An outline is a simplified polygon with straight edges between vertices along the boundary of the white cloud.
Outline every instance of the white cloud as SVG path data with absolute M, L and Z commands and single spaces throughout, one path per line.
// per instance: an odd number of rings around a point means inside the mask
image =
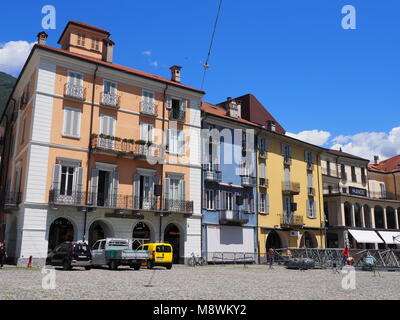
M 383 160 L 394 156 L 400 154 L 400 127 L 394 127 L 389 133 L 381 132 L 364 132 L 349 136 L 339 136 L 332 139 L 332 149 L 337 149 L 342 148 L 342 151 L 368 159 L 372 161 L 374 155 L 378 155 L 382 161 Z
M 0 71 L 17 76 L 21 70 L 35 42 L 31 43 L 24 41 L 20 41 L 9 41 L 4 44 L 0 44 Z
M 315 130 L 306 130 L 296 134 L 288 132 L 287 131 L 286 135 L 315 145 L 322 146 L 326 144 L 331 135 L 332 134 L 326 131 L 319 130 L 313 129 Z
M 159 64 L 158 61 L 151 61 L 149 62 L 150 66 L 152 66 L 157 68 Z
M 152 52 L 151 50 L 146 50 L 142 52 L 142 55 L 149 56 L 151 56 Z

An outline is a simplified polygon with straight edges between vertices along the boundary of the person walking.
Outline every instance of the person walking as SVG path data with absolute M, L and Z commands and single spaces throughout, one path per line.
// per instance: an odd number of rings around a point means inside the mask
M 267 260 L 269 265 L 269 269 L 273 269 L 273 264 L 274 260 L 275 250 L 273 248 L 269 248 L 267 252 Z
M 4 242 L 0 242 L 0 268 L 3 268 L 5 259 L 7 256 L 6 250 Z
M 343 265 L 346 265 L 347 263 L 347 262 L 349 255 L 349 250 L 346 246 L 343 251 L 342 249 L 343 258 L 342 261 Z

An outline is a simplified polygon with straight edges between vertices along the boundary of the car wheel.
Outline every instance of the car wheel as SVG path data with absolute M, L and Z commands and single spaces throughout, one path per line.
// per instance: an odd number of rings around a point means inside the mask
M 153 269 L 154 265 L 153 261 L 152 260 L 148 260 L 147 264 L 147 268 L 149 269 Z
M 168 264 L 166 267 L 166 269 L 171 270 L 172 268 L 172 264 Z
M 110 263 L 110 269 L 112 270 L 116 270 L 118 267 L 118 265 L 116 261 L 114 260 L 113 259 Z
M 135 265 L 133 266 L 134 270 L 137 270 L 135 271 L 139 270 L 141 266 L 140 265 L 139 263 L 138 265 Z
M 65 260 L 63 263 L 63 269 L 66 270 L 70 270 L 71 268 L 71 266 L 69 262 L 67 261 L 69 260 Z
M 89 266 L 85 266 L 85 270 L 91 270 L 91 267 Z

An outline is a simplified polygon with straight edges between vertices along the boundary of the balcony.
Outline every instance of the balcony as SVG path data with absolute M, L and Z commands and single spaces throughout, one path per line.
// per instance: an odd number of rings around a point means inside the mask
M 118 137 L 94 134 L 92 137 L 91 146 L 93 151 L 97 153 L 105 154 L 110 155 L 114 155 L 118 157 L 123 157 L 137 159 L 144 159 L 148 157 L 161 157 L 163 151 L 161 146 L 145 142 L 140 140 L 135 142 L 133 139 L 122 139 Z
M 304 221 L 303 216 L 290 214 L 291 215 L 285 215 L 281 217 L 281 226 L 283 227 L 296 228 L 301 227 L 304 225 Z
M 284 166 L 291 166 L 292 164 L 292 159 L 288 157 L 284 157 Z
M 170 120 L 174 121 L 183 122 L 185 121 L 186 113 L 185 111 L 180 110 L 176 109 L 172 109 L 170 112 Z
M 221 225 L 233 225 L 238 226 L 246 224 L 249 220 L 248 217 L 244 216 L 244 212 L 243 212 L 239 210 L 221 210 L 219 214 L 219 221 Z
M 66 83 L 64 86 L 64 96 L 67 97 L 83 101 L 87 100 L 86 99 L 86 87 L 85 89 L 82 85 L 78 85 L 70 83 Z
M 4 199 L 4 207 L 7 209 L 18 208 L 19 205 L 21 201 L 21 192 L 6 192 Z
M 116 94 L 110 93 L 106 93 L 102 92 L 100 101 L 101 105 L 112 107 L 118 109 L 120 106 L 120 96 Z
M 315 188 L 311 187 L 308 187 L 308 196 L 313 197 L 315 196 Z
M 256 185 L 256 177 L 244 176 L 241 177 L 241 182 L 243 187 L 255 187 Z
M 265 159 L 267 159 L 267 152 L 264 150 L 259 150 L 258 154 L 260 158 Z
M 156 102 L 142 101 L 141 100 L 140 107 L 140 113 L 145 115 L 152 116 L 157 116 L 157 107 L 155 103 Z
M 282 182 L 282 189 L 283 193 L 295 195 L 300 193 L 300 183 L 296 182 L 294 182 L 286 181 Z
M 204 181 L 209 182 L 221 182 L 222 176 L 221 171 L 220 173 L 219 165 L 215 164 L 204 164 L 203 167 L 203 171 Z
M 183 213 L 187 215 L 191 215 L 193 212 L 193 201 L 178 200 L 170 199 L 164 199 L 164 211 L 171 212 L 176 212 Z
M 265 178 L 259 178 L 259 186 L 264 188 L 268 188 L 269 182 L 269 180 Z
M 307 162 L 307 163 L 307 171 L 313 171 L 313 166 L 314 168 L 313 163 L 309 162 Z

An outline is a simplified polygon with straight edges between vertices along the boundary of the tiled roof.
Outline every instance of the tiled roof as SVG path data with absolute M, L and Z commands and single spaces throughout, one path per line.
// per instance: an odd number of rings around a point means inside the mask
M 369 161 L 370 160 L 362 158 L 348 153 L 337 150 L 331 149 L 326 149 L 328 153 L 330 153 L 334 155 L 344 157 L 351 158 L 364 161 Z
M 400 155 L 398 155 L 380 162 L 377 164 L 369 164 L 368 169 L 371 171 L 377 172 L 386 173 L 400 172 Z
M 120 65 L 113 63 L 106 62 L 102 60 L 76 53 L 71 52 L 61 49 L 39 44 L 35 44 L 34 49 L 37 47 L 43 49 L 58 53 L 83 60 L 94 63 L 117 70 L 129 73 L 150 79 L 169 84 L 174 86 L 204 94 L 205 92 L 203 91 L 162 77 L 141 71 L 128 67 Z

